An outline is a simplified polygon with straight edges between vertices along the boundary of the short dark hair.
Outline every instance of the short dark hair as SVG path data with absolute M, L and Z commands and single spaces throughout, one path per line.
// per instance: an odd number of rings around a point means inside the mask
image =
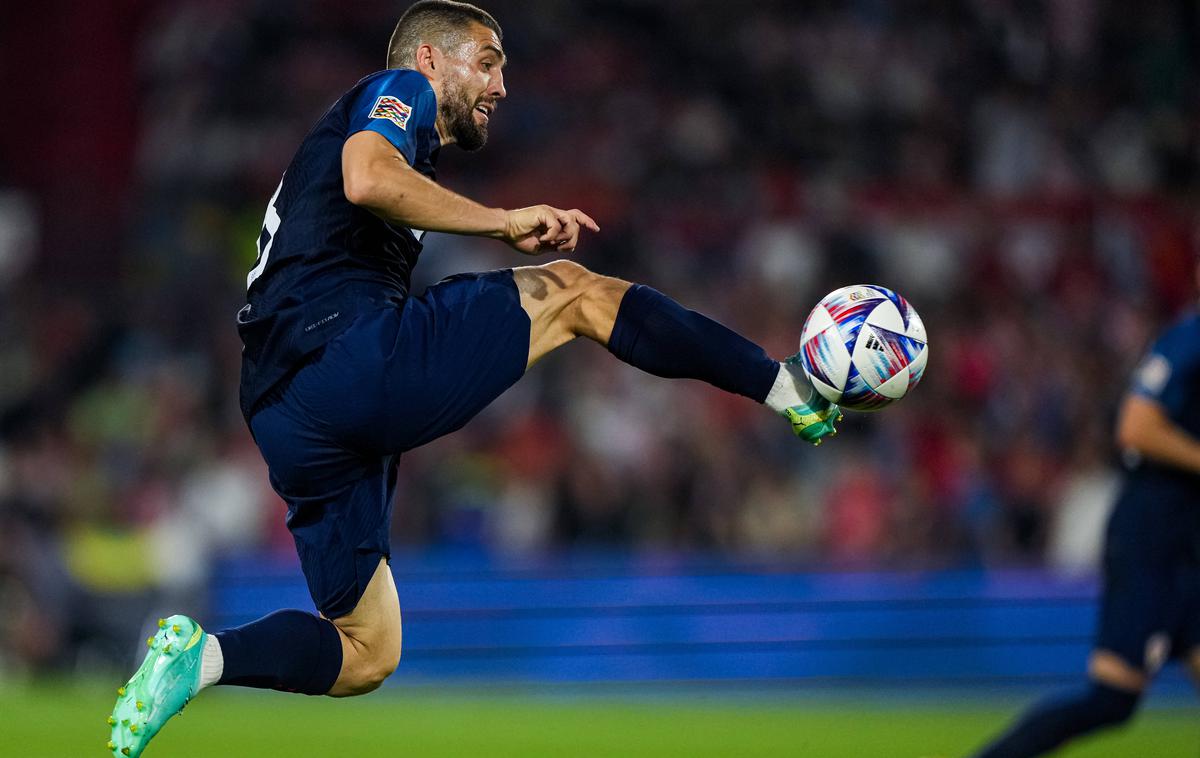
M 481 24 L 495 32 L 498 38 L 503 39 L 502 30 L 493 16 L 480 8 L 468 3 L 451 0 L 420 0 L 407 9 L 399 20 L 389 42 L 387 61 L 387 68 L 410 68 L 415 66 L 415 51 L 423 43 L 428 43 L 445 50 L 473 23 Z

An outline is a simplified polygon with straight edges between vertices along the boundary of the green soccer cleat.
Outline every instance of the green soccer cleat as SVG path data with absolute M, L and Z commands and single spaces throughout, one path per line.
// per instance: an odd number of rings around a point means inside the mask
M 823 397 L 813 388 L 807 402 L 784 409 L 782 415 L 790 421 L 795 435 L 811 443 L 815 446 L 819 446 L 825 437 L 838 434 L 833 424 L 844 419 L 840 408 Z M 796 370 L 800 371 L 800 377 L 804 375 L 798 364 L 798 356 L 793 356 L 784 362 L 789 366 L 796 366 Z
M 118 698 L 108 722 L 113 732 L 107 746 L 113 756 L 136 758 L 141 755 L 147 744 L 170 718 L 179 713 L 199 689 L 201 661 L 206 635 L 198 623 L 186 616 L 176 615 L 158 621 L 159 631 L 146 641 L 150 649 L 140 667 L 127 683 L 117 690 Z
M 811 443 L 818 447 L 826 436 L 835 436 L 837 432 L 834 423 L 842 420 L 843 416 L 837 406 L 817 396 L 823 406 L 810 400 L 808 403 L 786 408 L 783 414 L 791 423 L 795 435 Z

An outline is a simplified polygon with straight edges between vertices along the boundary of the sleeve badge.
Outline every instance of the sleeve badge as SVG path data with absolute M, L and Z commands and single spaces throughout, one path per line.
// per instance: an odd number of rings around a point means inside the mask
M 412 112 L 412 107 L 393 96 L 383 95 L 376 100 L 369 114 L 370 119 L 384 119 L 390 121 L 402 130 L 406 130 L 406 125 Z
M 1170 379 L 1172 372 L 1172 365 L 1165 357 L 1159 354 L 1152 354 L 1141 364 L 1136 373 L 1135 383 L 1142 392 L 1155 397 L 1162 393 Z

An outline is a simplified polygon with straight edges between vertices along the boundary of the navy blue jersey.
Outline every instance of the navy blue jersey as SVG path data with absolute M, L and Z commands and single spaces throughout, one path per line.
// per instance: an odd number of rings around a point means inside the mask
M 1135 373 L 1131 392 L 1156 402 L 1161 406 L 1169 420 L 1193 437 L 1200 439 L 1200 313 L 1192 313 L 1170 327 L 1158 338 Z M 1175 468 L 1145 460 L 1138 460 L 1133 467 L 1133 476 L 1154 476 L 1179 483 L 1181 495 L 1200 500 L 1200 476 Z
M 1109 522 L 1106 551 L 1121 560 L 1139 564 L 1181 560 L 1188 562 L 1200 561 L 1200 475 L 1141 457 L 1134 457 Z M 1170 421 L 1191 435 L 1200 438 L 1200 314 L 1191 314 L 1166 330 L 1154 344 L 1135 373 L 1131 392 L 1159 404 Z
M 244 345 L 241 385 L 241 408 L 247 420 L 265 394 L 364 312 L 402 303 L 408 293 L 411 274 L 421 250 L 418 234 L 405 227 L 392 225 L 345 199 L 341 161 L 343 144 L 351 135 L 364 130 L 377 131 L 394 145 L 413 168 L 432 179 L 440 142 L 435 126 L 437 108 L 435 95 L 424 76 L 411 69 L 380 71 L 361 80 L 332 106 L 305 138 L 270 201 L 258 243 L 258 258 L 247 279 L 247 303 L 238 313 L 238 329 Z

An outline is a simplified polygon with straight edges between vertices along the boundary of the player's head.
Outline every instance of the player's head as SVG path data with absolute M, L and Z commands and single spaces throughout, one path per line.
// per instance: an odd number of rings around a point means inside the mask
M 410 68 L 426 75 L 438 99 L 438 126 L 444 138 L 452 140 L 467 150 L 477 150 L 486 143 L 488 121 L 497 101 L 505 96 L 502 69 L 506 59 L 501 46 L 502 34 L 500 26 L 490 14 L 476 6 L 451 0 L 421 0 L 410 7 L 401 17 L 389 43 L 387 64 L 389 68 Z

